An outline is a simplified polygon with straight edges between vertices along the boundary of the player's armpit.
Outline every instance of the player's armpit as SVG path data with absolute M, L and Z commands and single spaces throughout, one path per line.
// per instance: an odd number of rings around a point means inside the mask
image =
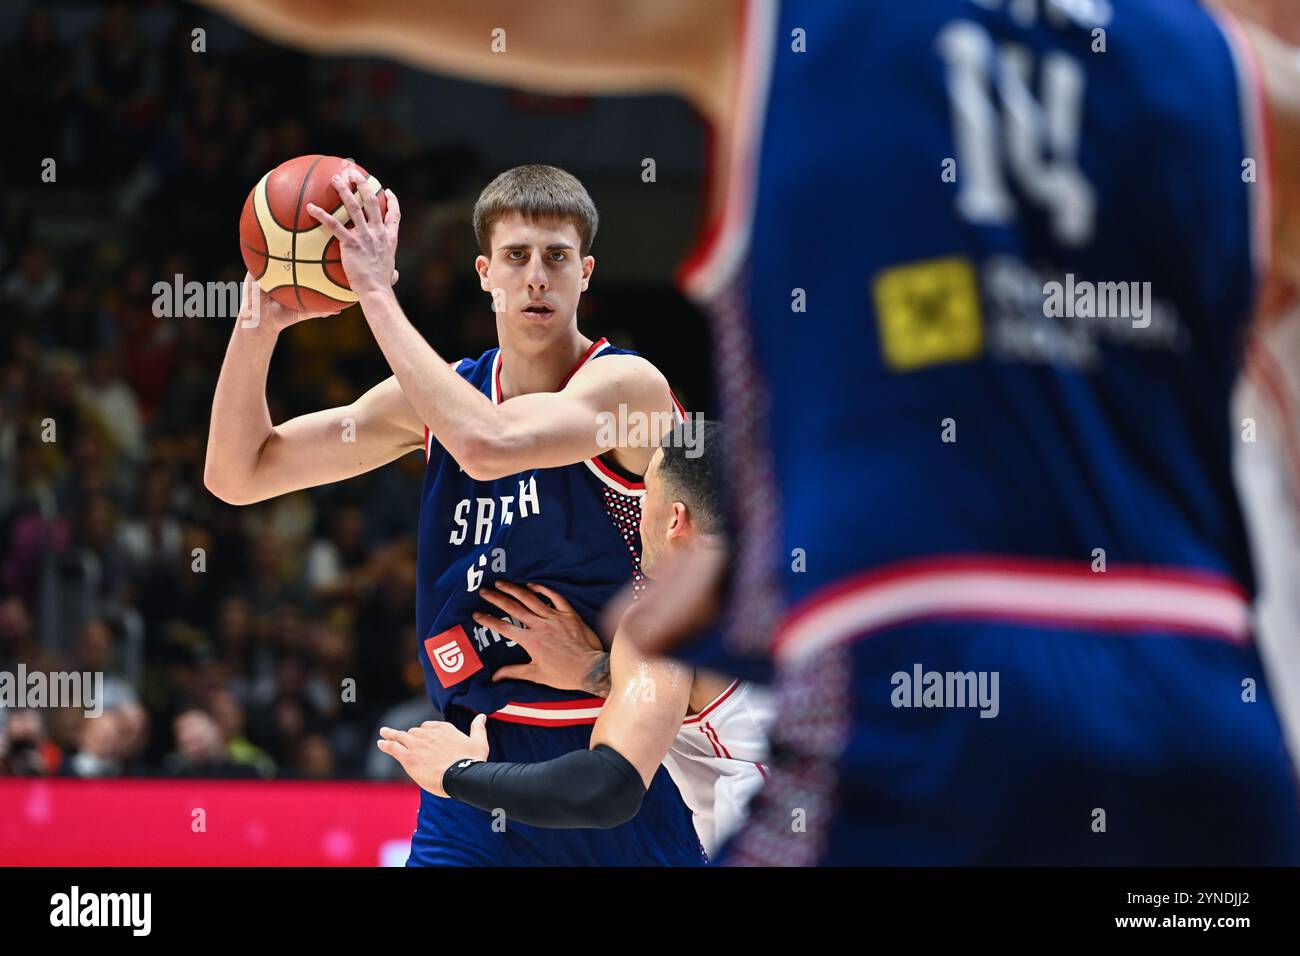
M 424 434 L 423 425 L 403 395 L 395 378 L 390 377 L 367 391 L 350 405 L 305 414 L 273 427 L 246 474 L 233 476 L 227 484 L 208 488 L 231 504 L 247 504 L 305 488 L 313 487 L 353 477 L 393 461 L 402 455 L 423 448 Z
M 680 728 L 688 708 L 693 677 L 693 669 L 675 662 L 644 656 L 631 642 L 616 636 L 610 650 L 610 693 L 592 732 L 591 747 L 606 745 L 615 749 L 635 767 L 646 787 L 651 783 Z
M 490 480 L 528 468 L 557 467 L 577 463 L 617 448 L 620 464 L 637 474 L 643 474 L 656 447 L 676 424 L 671 394 L 664 376 L 646 360 L 636 356 L 613 355 L 585 364 L 561 391 L 524 394 L 501 403 L 492 426 L 474 437 L 465 461 L 459 463 L 478 480 Z

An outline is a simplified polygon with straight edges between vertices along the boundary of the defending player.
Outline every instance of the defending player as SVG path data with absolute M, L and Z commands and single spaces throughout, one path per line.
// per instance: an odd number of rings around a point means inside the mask
M 719 132 L 710 244 L 690 263 L 684 286 L 711 308 L 732 458 L 729 484 L 745 487 L 723 633 L 726 652 L 770 650 L 778 661 L 779 763 L 734 851 L 742 862 L 1296 863 L 1300 858 L 1296 785 L 1250 631 L 1251 566 L 1230 472 L 1228 404 L 1246 322 L 1277 276 L 1300 279 L 1300 60 L 1267 32 L 1213 15 L 1194 0 L 938 0 L 900 10 L 849 2 L 742 3 L 739 28 L 725 31 L 712 4 L 641 4 L 575 3 L 525 16 L 500 3 L 334 7 L 340 22 L 315 23 L 306 40 L 320 47 L 386 48 L 431 67 L 546 89 L 676 89 L 700 106 Z M 998 716 L 986 720 L 957 697 L 966 677 L 1001 678 Z M 219 0 L 273 31 L 299 28 L 285 1 L 254 12 L 241 0 Z M 682 593 L 662 586 L 633 612 L 693 617 Z M 507 24 L 512 54 L 495 58 L 484 36 Z M 698 568 L 670 575 L 708 604 Z
M 643 474 L 655 447 L 611 447 L 601 421 L 643 416 L 654 444 L 682 415 L 662 375 L 644 358 L 578 332 L 575 309 L 596 265 L 589 252 L 597 228 L 597 212 L 581 182 L 554 167 L 524 166 L 502 173 L 482 192 L 473 220 L 482 253 L 475 262 L 483 290 L 492 294 L 500 347 L 450 364 L 434 351 L 403 315 L 390 286 L 401 209 L 390 191 L 387 218 L 381 220 L 376 196 L 363 185 L 355 196 L 348 181 L 333 181 L 354 225 L 348 230 L 315 206 L 307 209 L 339 237 L 343 267 L 376 340 L 395 373 L 350 405 L 271 424 L 264 385 L 278 331 L 301 318 L 262 295 L 259 323 L 242 314 L 231 340 L 214 399 L 205 481 L 216 496 L 241 504 L 353 476 L 422 447 L 428 459 L 419 519 L 417 621 L 423 637 L 420 658 L 432 702 L 450 722 L 467 730 L 475 714 L 487 715 L 494 754 L 502 760 L 538 760 L 585 748 L 602 700 L 516 680 L 492 681 L 496 669 L 526 660 L 524 650 L 472 616 L 489 608 L 478 592 L 506 572 L 564 590 L 578 613 L 590 620 L 619 588 L 638 575 L 638 556 L 631 540 Z M 651 781 L 639 816 L 609 831 L 551 831 L 498 820 L 476 808 L 423 795 L 410 864 L 693 864 L 701 859 L 690 816 L 666 772 Z
M 609 827 L 633 818 L 661 764 L 666 767 L 691 810 L 702 845 L 710 856 L 738 829 L 767 772 L 767 731 L 773 714 L 764 689 L 642 655 L 630 640 L 615 637 L 608 652 L 558 590 L 532 583 L 526 588 L 500 579 L 481 595 L 520 624 L 503 623 L 487 615 L 474 616 L 524 647 L 531 662 L 499 669 L 495 679 L 517 678 L 558 688 L 578 688 L 607 700 L 592 731 L 590 751 L 571 753 L 539 764 L 485 762 L 490 752 L 483 719 L 476 720 L 468 736 L 445 722 L 430 721 L 406 733 L 386 732 L 378 747 L 400 761 L 414 781 L 437 796 L 448 796 L 490 812 L 499 807 L 508 819 L 548 827 Z M 723 546 L 720 431 L 713 421 L 696 428 L 689 423 L 679 426 L 652 459 L 645 475 L 640 524 L 643 573 L 652 580 L 659 560 L 698 547 Z

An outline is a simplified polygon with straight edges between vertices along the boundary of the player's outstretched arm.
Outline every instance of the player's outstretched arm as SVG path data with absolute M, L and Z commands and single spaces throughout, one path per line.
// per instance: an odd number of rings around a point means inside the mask
M 405 453 L 423 447 L 423 426 L 392 377 L 380 383 L 349 405 L 297 417 L 277 426 L 272 423 L 265 393 L 270 359 L 280 332 L 289 325 L 316 315 L 292 312 L 273 301 L 246 276 L 244 302 L 222 366 L 214 398 L 204 475 L 205 486 L 217 497 L 231 504 L 248 504 L 292 491 L 352 477 L 387 463 Z M 254 294 L 259 295 L 256 311 L 251 301 Z
M 381 213 L 377 197 L 355 169 L 346 176 L 334 176 L 333 183 L 353 225 L 350 229 L 315 204 L 307 204 L 306 211 L 339 241 L 341 262 L 377 343 L 416 414 L 468 475 L 478 480 L 491 480 L 529 468 L 562 466 L 586 460 L 620 445 L 609 440 L 619 432 L 607 423 L 637 421 L 628 415 L 646 416 L 643 446 L 627 454 L 644 469 L 654 449 L 675 424 L 672 399 L 666 380 L 650 363 L 636 356 L 612 356 L 583 366 L 560 392 L 526 394 L 497 405 L 451 369 L 406 317 L 388 282 L 393 266 L 402 210 L 394 192 L 387 190 L 387 213 Z
M 691 669 L 669 662 L 649 659 L 616 635 L 609 657 L 609 697 L 593 730 L 590 748 L 538 763 L 485 762 L 488 756 L 484 717 L 476 718 L 468 736 L 447 723 L 431 721 L 405 732 L 382 728 L 378 747 L 398 760 L 417 785 L 438 796 L 448 796 L 489 812 L 504 811 L 508 820 L 549 828 L 610 828 L 634 817 L 687 712 L 692 682 Z M 494 601 L 528 626 L 527 630 L 506 622 L 494 622 L 506 637 L 522 642 L 531 654 L 553 640 L 573 644 L 582 654 L 597 640 L 566 622 L 571 609 L 562 596 L 538 584 L 526 589 L 510 584 L 507 594 L 498 593 Z M 547 673 L 566 687 L 580 681 L 582 667 L 563 655 L 544 664 Z M 537 595 L 545 594 L 555 607 L 546 607 Z
M 614 355 L 584 365 L 560 392 L 524 394 L 499 405 L 496 426 L 481 451 L 485 468 L 507 475 L 524 467 L 540 455 L 543 466 L 556 466 L 585 460 L 617 447 L 626 453 L 625 464 L 637 474 L 643 474 L 654 451 L 671 432 L 678 420 L 669 385 L 660 371 L 640 356 Z M 619 435 L 619 425 L 628 425 L 628 436 Z M 636 443 L 631 446 L 623 445 L 624 438 Z
M 492 83 L 515 85 L 549 93 L 628 93 L 662 91 L 682 93 L 715 119 L 721 116 L 727 102 L 726 75 L 735 37 L 738 0 L 657 0 L 648 3 L 623 0 L 568 0 L 544 5 L 506 0 L 202 0 L 209 7 L 229 15 L 266 36 L 320 52 L 377 54 L 398 57 L 416 66 Z
M 612 828 L 633 819 L 686 714 L 692 677 L 689 669 L 665 661 L 649 661 L 624 641 L 626 653 L 620 655 L 617 637 L 611 652 L 611 694 L 592 733 L 590 749 L 535 763 L 487 762 L 485 717 L 477 717 L 468 737 L 447 723 L 429 722 L 404 734 L 383 729 L 379 747 L 397 758 L 417 783 L 436 796 L 447 796 L 489 812 L 504 811 L 508 820 L 549 828 Z

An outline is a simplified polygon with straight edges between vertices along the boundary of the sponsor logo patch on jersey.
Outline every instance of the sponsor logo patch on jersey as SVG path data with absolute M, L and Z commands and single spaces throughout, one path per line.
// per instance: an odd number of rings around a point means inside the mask
M 449 688 L 461 682 L 483 668 L 482 662 L 461 626 L 457 625 L 425 640 L 424 647 L 443 687 Z
M 879 272 L 872 281 L 883 359 L 889 369 L 902 372 L 941 363 L 971 360 L 981 354 L 983 335 L 979 293 L 974 270 L 966 258 L 948 257 L 892 267 Z

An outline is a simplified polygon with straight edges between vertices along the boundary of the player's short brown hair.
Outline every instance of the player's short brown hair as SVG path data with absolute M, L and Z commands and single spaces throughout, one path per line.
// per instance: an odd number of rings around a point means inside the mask
M 482 254 L 491 257 L 491 231 L 498 221 L 511 213 L 517 212 L 530 221 L 556 219 L 572 222 L 578 230 L 581 256 L 589 254 L 598 226 L 597 210 L 586 189 L 576 177 L 562 169 L 550 165 L 528 164 L 510 169 L 498 175 L 480 194 L 473 211 L 473 228 Z

